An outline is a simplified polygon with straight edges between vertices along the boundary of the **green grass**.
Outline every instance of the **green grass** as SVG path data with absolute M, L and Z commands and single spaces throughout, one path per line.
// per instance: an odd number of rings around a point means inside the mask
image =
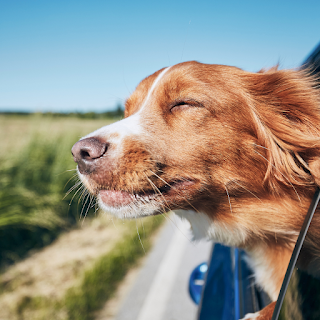
M 69 200 L 62 200 L 66 191 L 65 187 L 73 173 L 66 170 L 73 166 L 69 149 L 76 137 L 63 137 L 51 140 L 36 138 L 32 139 L 30 143 L 18 153 L 10 159 L 1 159 L 3 165 L 0 169 L 0 264 L 10 263 L 22 257 L 31 249 L 38 248 L 49 243 L 63 230 L 69 227 L 76 222 L 78 214 L 77 204 L 68 205 Z
M 76 165 L 73 161 L 70 150 L 73 144 L 84 134 L 89 132 L 101 124 L 89 120 L 71 119 L 52 119 L 48 117 L 18 117 L 0 116 L 0 133 L 5 138 L 0 144 L 0 266 L 8 265 L 22 258 L 32 249 L 40 248 L 50 243 L 63 231 L 77 224 L 82 207 L 77 198 L 69 205 L 73 192 L 63 200 L 67 190 L 73 186 L 76 181 L 71 179 L 75 172 Z M 103 124 L 110 123 L 104 119 Z

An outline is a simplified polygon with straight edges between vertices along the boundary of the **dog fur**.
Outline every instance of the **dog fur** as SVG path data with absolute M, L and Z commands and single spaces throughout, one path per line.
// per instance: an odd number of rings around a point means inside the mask
M 206 238 L 229 245 L 244 248 L 250 257 L 249 262 L 254 271 L 257 283 L 267 292 L 274 302 L 277 298 L 291 254 L 316 186 L 320 184 L 320 103 L 317 82 L 306 70 L 278 70 L 274 68 L 256 73 L 247 72 L 235 67 L 203 64 L 192 61 L 161 69 L 143 80 L 126 102 L 125 119 L 100 129 L 83 138 L 72 149 L 81 179 L 89 191 L 97 197 L 101 208 L 121 218 L 132 218 L 163 213 L 169 210 L 184 209 L 182 216 L 190 221 L 196 238 Z M 313 224 L 306 245 L 310 260 L 315 261 L 320 258 L 320 222 L 318 218 Z M 249 317 L 257 319 L 270 319 L 272 304 L 266 311 Z

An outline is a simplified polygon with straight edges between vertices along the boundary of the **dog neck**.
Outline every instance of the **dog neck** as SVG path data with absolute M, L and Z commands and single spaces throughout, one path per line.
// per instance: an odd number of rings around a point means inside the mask
M 285 274 L 291 255 L 294 245 L 285 247 L 279 246 L 271 246 L 261 240 L 252 245 L 252 241 L 248 239 L 249 236 L 248 231 L 239 224 L 229 224 L 211 220 L 206 214 L 189 210 L 178 210 L 174 212 L 180 217 L 189 221 L 194 240 L 198 241 L 204 239 L 225 244 L 225 245 L 237 247 L 242 246 L 248 254 L 247 258 L 247 262 L 252 269 L 254 273 L 255 278 L 258 285 L 265 290 L 273 301 L 277 299 L 283 278 Z M 245 243 L 249 243 L 246 247 Z
M 174 212 L 180 217 L 189 221 L 193 237 L 193 240 L 198 241 L 203 239 L 208 240 L 213 240 L 216 242 L 222 243 L 229 246 L 238 246 L 246 241 L 247 234 L 246 230 L 242 228 L 238 225 L 232 225 L 224 223 L 217 221 L 213 221 L 205 214 L 201 212 L 196 212 L 192 210 L 178 210 Z

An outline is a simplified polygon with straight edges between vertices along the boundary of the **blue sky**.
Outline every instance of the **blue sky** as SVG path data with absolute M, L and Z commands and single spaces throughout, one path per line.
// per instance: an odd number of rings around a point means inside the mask
M 281 68 L 297 67 L 320 41 L 320 1 L 200 1 L 167 1 L 127 1 L 35 0 L 0 0 L 0 110 L 61 111 L 103 111 L 114 107 L 117 102 L 122 102 L 143 78 L 163 67 L 189 60 L 196 60 L 201 62 L 234 65 L 249 71 L 254 71 L 280 63 Z

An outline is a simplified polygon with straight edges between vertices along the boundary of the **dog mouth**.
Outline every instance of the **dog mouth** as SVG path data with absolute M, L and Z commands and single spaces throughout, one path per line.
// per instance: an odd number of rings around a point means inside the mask
M 99 199 L 101 200 L 103 204 L 109 207 L 118 208 L 131 205 L 138 202 L 143 203 L 148 203 L 154 200 L 169 202 L 173 202 L 178 197 L 184 197 L 196 183 L 194 180 L 177 180 L 160 187 L 155 186 L 153 190 L 149 190 L 137 192 L 131 192 L 120 190 L 115 190 L 101 189 L 98 194 Z

